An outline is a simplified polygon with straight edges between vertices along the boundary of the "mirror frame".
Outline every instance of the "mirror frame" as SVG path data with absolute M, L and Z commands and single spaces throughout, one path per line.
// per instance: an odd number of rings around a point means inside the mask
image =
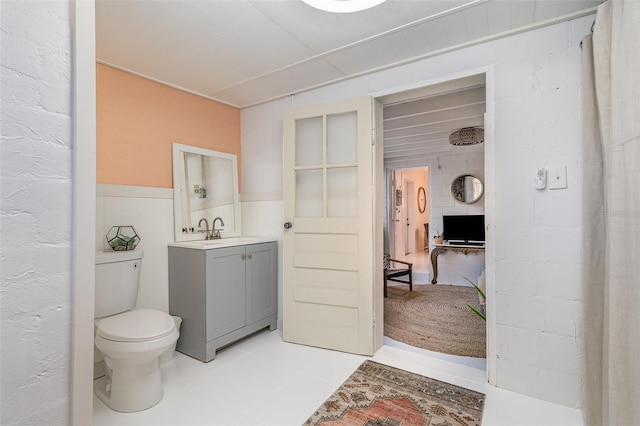
M 464 173 L 454 178 L 451 184 L 451 189 L 450 187 L 452 197 L 457 201 L 464 204 L 473 204 L 479 201 L 483 197 L 484 193 L 484 183 L 480 177 L 470 173 Z M 482 186 L 480 193 L 475 199 L 470 201 L 466 201 L 462 200 L 456 196 L 456 193 L 454 187 L 455 183 L 461 178 L 468 177 L 466 176 L 472 177 L 478 180 Z
M 238 174 L 237 155 L 186 145 L 174 142 L 172 150 L 173 154 L 173 169 L 174 237 L 175 242 L 191 241 L 198 240 L 204 240 L 204 234 L 197 232 L 184 234 L 182 231 L 182 166 L 180 153 L 183 152 L 231 160 L 232 161 L 233 185 L 234 194 L 233 198 L 234 212 L 234 230 L 225 229 L 220 231 L 222 238 L 231 237 L 236 237 L 241 235 L 241 212 L 240 197 L 238 187 Z M 212 225 L 211 221 L 215 218 L 208 218 L 210 227 Z
M 424 213 L 426 209 L 426 192 L 425 188 L 421 186 L 418 190 L 417 195 L 417 202 L 418 210 L 420 213 Z

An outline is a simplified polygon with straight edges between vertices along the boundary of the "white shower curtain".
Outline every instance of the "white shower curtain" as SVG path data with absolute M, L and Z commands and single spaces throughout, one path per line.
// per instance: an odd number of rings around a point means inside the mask
M 585 422 L 589 425 L 640 425 L 640 2 L 636 0 L 610 0 L 599 6 L 593 33 L 583 39 L 584 181 L 584 235 L 585 239 L 584 316 L 584 348 L 585 360 L 584 405 Z

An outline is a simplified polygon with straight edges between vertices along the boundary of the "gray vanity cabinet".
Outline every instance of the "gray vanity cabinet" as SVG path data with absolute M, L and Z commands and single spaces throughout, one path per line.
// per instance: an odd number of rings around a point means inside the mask
M 177 350 L 205 362 L 214 359 L 217 350 L 263 328 L 268 327 L 272 330 L 276 328 L 277 318 L 277 244 L 271 242 L 202 250 L 169 246 L 169 313 L 183 318 Z

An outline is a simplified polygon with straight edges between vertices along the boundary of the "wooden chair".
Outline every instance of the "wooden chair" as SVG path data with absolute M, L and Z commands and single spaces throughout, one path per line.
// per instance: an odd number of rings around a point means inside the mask
M 384 297 L 387 297 L 387 285 L 388 281 L 394 281 L 409 284 L 409 290 L 412 291 L 412 263 L 389 258 L 385 253 L 383 262 L 384 274 Z M 407 265 L 403 268 L 399 268 L 397 264 Z M 408 276 L 408 280 L 398 278 Z

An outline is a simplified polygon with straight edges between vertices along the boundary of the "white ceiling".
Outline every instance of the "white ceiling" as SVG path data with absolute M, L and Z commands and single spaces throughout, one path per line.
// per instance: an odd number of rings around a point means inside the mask
M 459 90 L 447 91 L 431 96 L 385 105 L 383 114 L 384 160 L 385 167 L 392 168 L 411 167 L 428 164 L 425 160 L 454 152 L 458 153 L 483 152 L 483 145 L 461 146 L 452 146 L 449 142 L 449 135 L 455 130 L 466 127 L 484 127 L 485 99 L 485 86 L 483 82 Z
M 369 10 L 347 14 L 335 14 L 317 10 L 298 0 L 96 0 L 97 61 L 194 93 L 241 108 L 418 59 L 462 46 L 544 24 L 591 13 L 600 0 L 390 0 Z

